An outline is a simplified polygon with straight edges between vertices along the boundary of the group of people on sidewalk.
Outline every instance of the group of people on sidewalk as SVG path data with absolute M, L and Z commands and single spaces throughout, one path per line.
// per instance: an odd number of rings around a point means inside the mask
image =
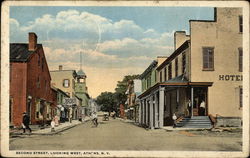
M 25 112 L 23 112 L 22 126 L 23 132 L 24 133 L 26 133 L 26 129 L 30 130 L 29 131 L 29 133 L 32 133 L 32 130 L 29 125 L 30 123 L 30 119 L 29 115 Z M 55 116 L 51 121 L 50 126 L 51 124 L 51 132 L 55 132 L 55 127 L 57 127 L 60 123 L 59 124 L 59 120 L 58 116 Z M 97 112 L 94 112 L 91 114 L 91 118 L 93 122 L 97 127 L 98 124 L 98 117 L 96 113 Z
M 25 112 L 23 112 L 22 126 L 23 132 L 24 133 L 26 133 L 26 129 L 28 129 L 31 134 L 32 132 L 32 131 L 29 125 L 30 123 L 30 119 L 29 115 Z M 55 131 L 55 127 L 59 125 L 60 124 L 59 122 L 59 118 L 60 117 L 57 116 L 53 117 L 53 118 L 51 122 L 51 131 L 53 132 Z

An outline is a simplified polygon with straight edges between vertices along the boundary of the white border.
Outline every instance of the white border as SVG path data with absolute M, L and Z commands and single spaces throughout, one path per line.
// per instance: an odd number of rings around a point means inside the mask
M 7 123 L 9 116 L 8 110 L 9 98 L 9 37 L 9 6 L 155 6 L 153 7 L 162 6 L 187 6 L 200 7 L 204 6 L 211 7 L 242 7 L 243 9 L 244 34 L 243 35 L 243 50 L 244 54 L 243 63 L 243 92 L 244 96 L 243 101 L 244 106 L 243 109 L 243 152 L 222 152 L 218 151 L 214 152 L 200 151 L 107 151 L 111 153 L 107 157 L 176 157 L 247 157 L 249 154 L 249 96 L 249 25 L 249 5 L 247 2 L 239 1 L 6 1 L 2 3 L 1 22 L 2 20 L 1 27 L 1 51 L 2 49 L 1 58 L 1 139 L 1 154 L 4 156 L 13 156 L 18 157 L 22 156 L 22 155 L 16 155 L 14 151 L 9 151 L 9 127 Z M 28 157 L 35 157 L 33 156 L 46 157 L 50 155 L 35 155 L 23 155 L 23 156 Z M 84 157 L 100 157 L 100 155 L 85 154 Z M 55 157 L 62 157 L 65 155 L 52 155 Z M 78 155 L 70 155 L 70 157 L 78 157 Z

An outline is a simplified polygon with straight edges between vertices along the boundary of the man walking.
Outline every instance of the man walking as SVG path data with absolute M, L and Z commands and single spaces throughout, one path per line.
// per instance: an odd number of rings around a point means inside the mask
M 30 119 L 28 115 L 27 115 L 25 111 L 23 114 L 23 120 L 22 124 L 23 128 L 23 133 L 25 133 L 25 129 L 29 129 L 30 133 L 32 132 L 31 128 L 29 126 Z

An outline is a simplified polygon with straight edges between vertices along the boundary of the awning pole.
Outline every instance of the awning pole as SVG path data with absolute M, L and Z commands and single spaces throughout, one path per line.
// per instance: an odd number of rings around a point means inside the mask
M 194 100 L 193 95 L 193 87 L 191 87 L 191 116 L 193 116 L 193 98 Z

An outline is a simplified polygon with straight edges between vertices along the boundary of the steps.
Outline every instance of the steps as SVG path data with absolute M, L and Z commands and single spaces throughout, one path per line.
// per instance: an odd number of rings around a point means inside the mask
M 182 120 L 177 123 L 176 127 L 183 128 L 205 128 L 207 129 L 212 128 L 211 122 L 208 116 L 194 116 L 190 118 L 186 117 L 182 119 Z

